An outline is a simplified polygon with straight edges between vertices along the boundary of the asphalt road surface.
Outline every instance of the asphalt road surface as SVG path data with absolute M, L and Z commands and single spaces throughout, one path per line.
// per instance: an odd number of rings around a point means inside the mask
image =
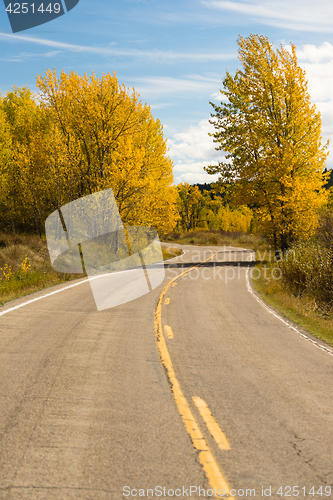
M 88 281 L 81 281 L 48 289 L 9 303 L 0 309 L 0 498 L 6 500 L 118 500 L 126 498 L 212 498 L 218 490 L 226 498 L 333 498 L 333 356 L 330 349 L 293 329 L 266 308 L 251 289 L 252 253 L 233 248 L 187 246 L 183 256 L 169 261 L 164 282 L 150 293 L 114 308 L 98 311 Z

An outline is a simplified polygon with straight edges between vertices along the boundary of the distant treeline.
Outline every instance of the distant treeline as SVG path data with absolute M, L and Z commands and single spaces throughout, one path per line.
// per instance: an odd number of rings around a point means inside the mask
M 208 229 L 221 229 L 227 231 L 237 231 L 250 232 L 256 230 L 256 224 L 255 211 L 257 207 L 254 205 L 250 207 L 246 205 L 231 206 L 226 200 L 226 193 L 218 183 L 199 183 L 192 185 L 185 183 L 177 184 L 178 197 L 177 204 L 180 217 L 176 227 L 180 231 L 186 231 L 199 228 Z M 329 170 L 330 174 L 324 187 L 329 190 L 333 185 L 333 170 Z M 333 205 L 333 195 L 329 194 L 332 201 L 329 206 Z M 328 171 L 326 168 L 323 173 L 324 176 Z
M 205 229 L 221 229 L 225 231 L 237 231 L 248 232 L 255 229 L 253 211 L 247 206 L 243 205 L 235 207 L 229 205 L 224 199 L 224 194 L 219 188 L 218 184 L 201 184 L 191 185 L 187 183 L 182 183 L 177 185 L 178 197 L 177 201 L 178 211 L 180 218 L 177 224 L 177 231 L 187 231 L 200 228 Z

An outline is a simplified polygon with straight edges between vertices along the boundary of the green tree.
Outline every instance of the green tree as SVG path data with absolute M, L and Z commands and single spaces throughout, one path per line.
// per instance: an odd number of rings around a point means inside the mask
M 291 44 L 291 52 L 281 46 L 275 52 L 267 37 L 260 35 L 252 35 L 247 38 L 238 37 L 239 56 L 242 66 L 233 77 L 227 72 L 223 82 L 223 90 L 220 91 L 224 99 L 219 106 L 210 102 L 214 109 L 211 122 L 217 131 L 211 135 L 219 146 L 215 148 L 225 152 L 226 161 L 220 162 L 218 166 L 209 166 L 204 169 L 211 174 L 220 173 L 219 181 L 228 191 L 230 200 L 234 203 L 251 206 L 255 211 L 260 230 L 273 239 L 275 248 L 286 249 L 292 240 L 313 233 L 318 221 L 318 211 L 327 201 L 327 193 L 323 186 L 326 178 L 323 173 L 327 153 L 327 145 L 321 143 L 321 115 L 311 103 L 307 88 L 307 82 L 304 70 L 298 66 L 295 46 Z

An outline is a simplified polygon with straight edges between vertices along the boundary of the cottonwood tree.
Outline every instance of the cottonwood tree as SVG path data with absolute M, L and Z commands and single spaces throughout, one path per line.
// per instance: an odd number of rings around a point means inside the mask
M 176 189 L 172 185 L 173 179 L 172 162 L 167 155 L 167 148 L 161 123 L 153 117 L 149 106 L 141 102 L 137 93 L 119 84 L 115 74 L 103 74 L 99 79 L 93 72 L 91 76 L 61 72 L 59 78 L 54 71 L 47 70 L 45 77 L 37 76 L 37 86 L 41 93 L 46 113 L 59 132 L 53 145 L 52 166 L 57 184 L 59 204 L 104 189 L 112 188 L 116 199 L 121 217 L 125 224 L 151 226 L 163 232 L 170 230 L 174 227 L 176 218 Z
M 10 225 L 13 231 L 18 229 L 33 230 L 40 234 L 43 230 L 44 221 L 47 214 L 47 206 L 49 202 L 49 189 L 51 181 L 45 149 L 45 145 L 49 143 L 48 131 L 49 127 L 47 118 L 41 107 L 37 103 L 33 94 L 27 87 L 22 88 L 14 87 L 0 102 L 0 143 L 7 142 L 7 149 L 0 145 L 0 179 L 1 183 L 0 196 L 1 211 L 0 224 L 4 227 Z
M 198 187 L 199 186 L 193 186 L 185 182 L 177 185 L 178 199 L 177 198 L 178 211 L 180 218 L 180 222 L 183 228 L 184 228 L 188 231 L 195 228 L 198 217 L 198 210 L 200 210 L 200 203 L 202 196 Z
M 10 182 L 10 170 L 12 154 L 12 143 L 10 131 L 3 108 L 3 100 L 0 96 L 0 210 L 2 214 L 1 219 L 7 219 L 9 220 L 12 231 L 15 231 L 15 220 L 13 216 L 14 215 L 10 201 L 10 193 L 11 189 Z M 0 219 L 0 227 L 2 226 L 4 221 Z
M 266 36 L 252 35 L 247 38 L 238 37 L 239 56 L 242 66 L 233 77 L 227 72 L 223 82 L 221 105 L 211 104 L 216 112 L 211 115 L 216 132 L 211 134 L 218 145 L 217 149 L 225 152 L 225 160 L 216 165 L 204 168 L 210 174 L 220 173 L 219 183 L 228 188 L 230 198 L 234 203 L 247 204 L 255 209 L 259 229 L 272 239 L 276 248 L 286 249 L 294 239 L 311 234 L 316 228 L 319 210 L 327 201 L 327 192 L 323 187 L 326 179 L 323 175 L 328 143 L 322 146 L 320 114 L 310 100 L 305 72 L 297 63 L 296 49 L 294 45 L 288 50 L 282 46 L 275 50 Z

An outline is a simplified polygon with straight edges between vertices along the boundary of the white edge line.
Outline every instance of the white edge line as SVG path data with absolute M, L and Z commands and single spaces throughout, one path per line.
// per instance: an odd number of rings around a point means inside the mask
M 0 317 L 1 316 L 24 306 L 42 299 L 61 292 L 65 290 L 69 289 L 87 282 L 89 280 L 88 278 L 78 283 L 73 284 L 60 289 L 41 296 L 18 305 L 10 308 L 0 313 Z
M 95 279 L 102 278 L 106 276 L 107 276 L 128 272 L 133 271 L 142 268 L 133 268 L 135 269 L 131 269 L 119 271 L 111 273 L 107 273 L 99 275 L 91 276 L 78 283 L 73 284 L 60 289 L 30 300 L 1 312 L 0 315 L 1 316 L 9 312 L 13 311 L 22 307 L 29 304 L 50 296 L 59 293 L 63 291 L 74 287 Z
M 320 344 L 306 335 L 301 332 L 296 328 L 283 319 L 280 315 L 276 314 L 268 305 L 255 294 L 250 284 L 248 274 L 249 276 L 249 270 L 247 267 L 246 274 L 246 284 L 248 292 L 252 294 L 252 295 L 260 305 L 264 308 L 271 314 L 285 324 L 289 328 L 298 333 L 301 337 L 310 342 L 320 349 L 333 356 L 333 351 L 330 349 Z
M 30 300 L 16 306 L 9 308 L 4 311 L 0 312 L 0 317 L 8 313 L 27 305 L 42 299 L 53 295 L 82 284 L 87 282 L 88 281 L 90 282 L 91 280 L 100 278 L 113 274 L 118 274 L 126 272 L 132 271 L 139 268 L 135 268 L 133 269 L 123 270 L 121 271 L 94 276 L 91 276 L 84 280 L 74 284 L 65 287 L 60 289 Z M 160 261 L 162 262 L 155 263 L 152 265 L 160 264 L 165 262 L 167 261 Z M 177 258 L 180 256 L 177 256 L 173 258 Z M 171 260 L 173 259 L 168 259 Z

